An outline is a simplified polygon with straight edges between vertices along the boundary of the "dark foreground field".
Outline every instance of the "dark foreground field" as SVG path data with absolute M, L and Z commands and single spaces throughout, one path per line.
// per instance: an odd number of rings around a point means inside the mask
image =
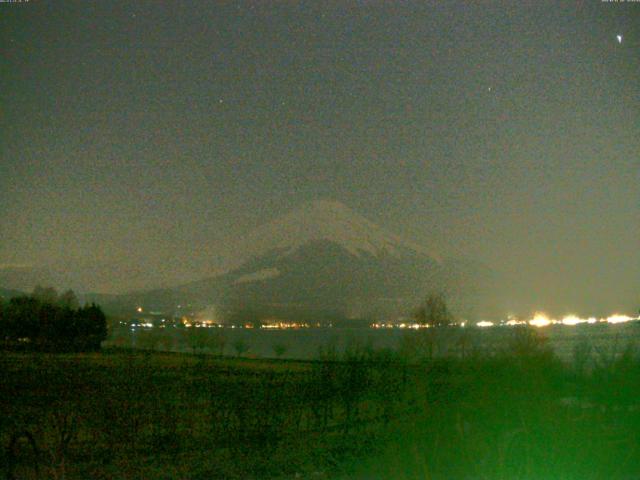
M 82 355 L 0 354 L 0 465 L 3 478 L 106 479 L 326 478 L 391 479 L 640 479 L 640 359 L 631 348 L 622 355 L 576 355 L 576 362 L 568 367 L 535 342 L 514 341 L 503 353 L 413 362 L 392 353 L 354 348 L 338 358 L 328 351 L 316 362 L 229 359 L 195 355 L 115 351 Z

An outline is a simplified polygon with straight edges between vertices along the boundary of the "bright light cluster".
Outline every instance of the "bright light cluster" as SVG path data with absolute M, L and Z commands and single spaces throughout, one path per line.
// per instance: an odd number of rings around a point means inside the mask
M 560 319 L 554 319 L 541 312 L 536 312 L 531 320 L 520 320 L 510 317 L 508 321 L 503 325 L 512 326 L 526 324 L 536 327 L 542 328 L 554 324 L 558 324 L 566 326 L 575 326 L 581 324 L 589 324 L 602 323 L 617 324 L 631 321 L 640 320 L 640 317 L 631 317 L 627 315 L 615 314 L 605 318 L 598 319 L 595 317 L 582 318 L 573 314 L 567 315 Z M 492 322 L 480 322 L 476 325 L 483 327 L 492 326 Z
M 615 314 L 610 316 L 604 320 L 608 323 L 614 324 L 627 322 L 633 320 L 637 320 L 637 318 L 634 318 L 624 315 Z
M 476 324 L 479 327 L 483 328 L 487 327 L 491 327 L 495 324 L 493 322 L 487 321 L 481 321 Z
M 415 330 L 425 328 L 429 328 L 429 324 L 411 323 L 407 323 L 403 322 L 398 324 L 390 323 L 374 323 L 370 326 L 375 329 L 388 328 L 413 329 Z
M 538 327 L 544 327 L 550 325 L 551 323 L 555 323 L 546 315 L 543 313 L 537 312 L 534 316 L 528 323 L 533 326 Z
M 520 325 L 528 323 L 527 322 L 523 320 L 519 320 L 512 318 L 506 322 L 507 327 L 508 326 L 513 326 Z
M 614 314 L 608 317 L 598 319 L 595 317 L 582 318 L 573 314 L 566 315 L 560 319 L 555 319 L 542 312 L 536 312 L 531 319 L 527 320 L 519 319 L 513 316 L 509 316 L 507 321 L 495 322 L 485 320 L 477 322 L 476 326 L 482 328 L 492 327 L 496 325 L 504 325 L 508 326 L 527 325 L 542 328 L 553 325 L 575 326 L 581 324 L 587 324 L 604 323 L 615 324 L 638 320 L 640 320 L 640 317 L 635 318 L 626 315 Z M 431 327 L 427 324 L 409 323 L 372 323 L 370 327 L 376 329 L 390 329 L 394 328 L 407 329 L 421 329 Z M 464 327 L 467 323 L 463 320 L 458 326 Z
M 393 323 L 389 323 L 381 322 L 379 323 L 373 323 L 369 326 L 375 329 L 392 329 L 397 327 L 397 325 Z
M 559 323 L 563 325 L 569 326 L 573 326 L 586 323 L 591 324 L 597 323 L 599 321 L 595 317 L 581 318 L 575 315 L 568 315 L 563 318 Z
M 286 322 L 279 322 L 275 323 L 268 323 L 260 325 L 260 329 L 290 329 L 309 328 L 309 324 L 305 323 L 301 323 L 293 322 L 290 323 Z M 253 326 L 250 327 L 245 324 L 245 328 L 252 328 Z

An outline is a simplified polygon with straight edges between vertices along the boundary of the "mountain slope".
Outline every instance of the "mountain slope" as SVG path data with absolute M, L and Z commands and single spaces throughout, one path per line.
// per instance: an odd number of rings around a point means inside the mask
M 195 309 L 215 306 L 217 312 L 230 321 L 258 320 L 270 317 L 297 319 L 366 318 L 388 319 L 408 315 L 428 292 L 445 291 L 457 312 L 469 318 L 482 310 L 483 297 L 491 280 L 492 271 L 476 262 L 465 260 L 441 260 L 427 250 L 385 230 L 339 203 L 332 201 L 320 201 L 307 204 L 257 228 L 237 243 L 237 253 L 248 259 L 237 268 L 219 275 L 172 288 L 133 293 L 108 299 L 114 311 L 133 311 L 134 306 L 142 305 L 147 309 L 170 311 L 178 305 L 189 305 Z
M 385 254 L 399 256 L 408 251 L 433 258 L 433 254 L 422 247 L 402 239 L 398 236 L 386 231 L 382 228 L 358 214 L 341 203 L 335 201 L 321 200 L 306 204 L 273 221 L 259 227 L 248 235 L 244 243 L 249 256 L 261 256 L 268 252 L 278 251 L 285 255 L 291 253 L 301 246 L 312 241 L 329 241 L 339 245 L 353 255 L 357 256 L 367 253 L 374 256 Z
M 318 201 L 303 206 L 258 228 L 248 235 L 240 248 L 251 253 L 250 259 L 236 269 L 222 276 L 189 284 L 179 289 L 185 297 L 197 302 L 210 302 L 237 316 L 238 312 L 249 312 L 254 315 L 300 318 L 301 312 L 352 317 L 383 317 L 404 312 L 411 308 L 426 291 L 443 288 L 443 268 L 441 262 L 424 248 L 406 241 L 371 222 L 338 202 L 330 201 Z

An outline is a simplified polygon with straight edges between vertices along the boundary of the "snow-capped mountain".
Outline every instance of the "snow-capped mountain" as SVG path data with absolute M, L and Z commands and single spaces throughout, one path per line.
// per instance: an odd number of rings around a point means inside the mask
M 285 255 L 293 253 L 296 249 L 310 242 L 327 241 L 337 244 L 353 255 L 358 256 L 365 254 L 376 256 L 385 255 L 399 256 L 408 251 L 434 258 L 433 253 L 420 246 L 407 241 L 385 230 L 337 201 L 321 200 L 306 204 L 269 223 L 261 226 L 249 234 L 244 243 L 244 247 L 249 256 L 258 256 L 271 251 L 278 251 Z
M 339 202 L 323 200 L 306 204 L 255 229 L 238 242 L 234 249 L 245 260 L 236 268 L 221 274 L 175 287 L 135 292 L 123 295 L 85 295 L 83 299 L 98 302 L 112 312 L 132 312 L 138 304 L 154 310 L 171 311 L 180 303 L 203 307 L 214 306 L 229 319 L 259 319 L 264 317 L 311 318 L 392 318 L 408 314 L 428 292 L 446 291 L 453 307 L 464 316 L 486 311 L 486 300 L 492 297 L 493 274 L 489 269 L 476 262 L 458 259 L 443 260 L 427 248 L 405 240 L 368 220 Z M 8 278 L 22 280 L 9 286 L 27 288 L 36 280 L 44 285 L 42 271 L 35 277 L 30 269 L 9 272 Z M 74 285 L 69 280 L 57 284 Z
M 336 201 L 319 201 L 307 204 L 255 229 L 237 246 L 249 259 L 239 267 L 221 276 L 188 284 L 174 290 L 172 295 L 202 304 L 215 304 L 232 317 L 245 316 L 249 319 L 264 317 L 338 316 L 353 318 L 387 318 L 408 313 L 429 291 L 450 291 L 454 305 L 461 306 L 460 310 L 469 310 L 469 302 L 457 298 L 462 291 L 477 292 L 477 271 L 461 272 L 458 264 L 442 260 L 425 248 L 405 240 L 387 231 Z M 450 279 L 455 279 L 459 285 L 453 285 Z

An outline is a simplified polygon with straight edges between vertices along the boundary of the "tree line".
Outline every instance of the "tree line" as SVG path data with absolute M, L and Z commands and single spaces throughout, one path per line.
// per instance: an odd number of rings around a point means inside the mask
M 0 342 L 5 349 L 31 350 L 58 352 L 96 351 L 100 349 L 101 342 L 107 338 L 107 327 L 106 318 L 100 307 L 94 304 L 80 306 L 75 294 L 70 290 L 59 295 L 54 288 L 36 287 L 31 295 L 17 296 L 6 301 L 0 300 Z

